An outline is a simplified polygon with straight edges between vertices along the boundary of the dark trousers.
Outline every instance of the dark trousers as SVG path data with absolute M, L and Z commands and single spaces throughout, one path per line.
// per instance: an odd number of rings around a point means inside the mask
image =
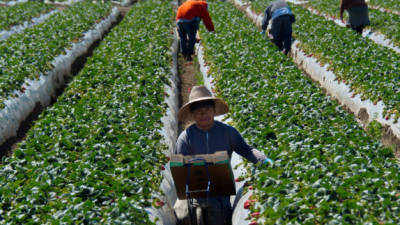
M 283 15 L 276 18 L 272 21 L 271 29 L 271 33 L 272 37 L 273 37 L 272 42 L 277 45 L 279 49 L 284 51 L 285 55 L 286 54 L 290 51 L 291 47 L 292 33 L 292 24 L 293 18 L 290 16 Z
M 349 19 L 348 22 L 351 26 L 352 29 L 361 34 L 363 30 L 366 26 L 370 25 L 370 22 L 368 14 L 368 7 L 366 6 L 357 6 L 359 7 L 355 7 L 347 9 L 349 15 Z
M 188 55 L 192 55 L 194 52 L 194 47 L 196 40 L 196 34 L 199 27 L 199 25 L 200 19 L 197 17 L 190 21 L 183 21 L 185 22 L 180 21 L 177 23 L 179 36 L 180 38 L 180 46 L 182 53 L 184 56 Z

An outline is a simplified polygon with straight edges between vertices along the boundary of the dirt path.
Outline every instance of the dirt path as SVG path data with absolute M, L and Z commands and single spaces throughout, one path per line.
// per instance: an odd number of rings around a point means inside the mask
M 193 61 L 187 61 L 183 58 L 181 54 L 180 54 L 178 59 L 179 65 L 179 77 L 181 82 L 179 87 L 180 95 L 180 107 L 187 103 L 188 101 L 190 92 L 193 86 L 197 85 L 197 80 L 195 75 L 199 70 L 195 63 L 196 63 L 195 57 Z M 192 123 L 186 123 L 180 122 L 179 127 L 179 133 Z
M 193 61 L 186 61 L 183 57 L 181 53 L 180 54 L 179 52 L 178 57 L 179 77 L 181 82 L 179 87 L 180 97 L 179 102 L 180 100 L 180 107 L 184 105 L 184 104 L 188 102 L 190 91 L 191 90 L 193 86 L 198 85 L 198 80 L 196 79 L 196 75 L 199 71 L 199 67 L 197 64 L 197 59 L 195 55 L 193 55 Z M 180 122 L 179 125 L 179 133 L 185 129 L 185 128 L 191 124 L 191 122 L 187 123 Z M 186 1 L 184 0 L 179 0 L 179 5 Z

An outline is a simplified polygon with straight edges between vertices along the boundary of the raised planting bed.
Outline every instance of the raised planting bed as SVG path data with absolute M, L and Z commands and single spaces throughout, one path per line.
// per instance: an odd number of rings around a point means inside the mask
M 86 53 L 90 46 L 110 27 L 112 22 L 115 22 L 119 12 L 116 8 L 111 10 L 110 4 L 106 5 L 89 3 L 77 3 L 76 7 L 71 8 L 62 12 L 55 14 L 44 24 L 39 25 L 27 30 L 25 33 L 14 36 L 6 41 L 0 43 L 0 49 L 6 57 L 0 62 L 2 65 L 0 79 L 0 144 L 10 137 L 14 135 L 20 124 L 39 103 L 43 106 L 48 105 L 57 88 L 64 84 L 64 76 L 70 75 L 72 64 L 79 57 Z M 79 11 L 85 8 L 87 17 L 81 20 L 81 15 Z M 73 15 L 80 15 L 79 17 Z
M 311 14 L 308 10 L 302 7 L 291 4 L 292 10 L 297 16 L 297 21 L 293 25 L 294 37 L 299 40 L 299 47 L 307 54 L 314 57 L 320 62 L 321 66 L 328 65 L 327 69 L 335 74 L 338 81 L 342 81 L 348 85 L 354 91 L 354 95 L 359 94 L 362 100 L 368 99 L 377 104 L 377 102 L 382 100 L 386 107 L 383 114 L 386 115 L 395 114 L 395 121 L 400 117 L 398 101 L 400 101 L 400 89 L 396 86 L 400 78 L 396 75 L 400 73 L 400 62 L 395 59 L 400 58 L 400 54 L 379 45 L 365 38 L 364 38 L 345 28 L 337 26 L 333 22 L 325 20 L 323 17 Z M 264 9 L 252 7 L 259 13 Z M 271 2 L 269 0 L 260 2 Z
M 22 87 L 28 79 L 34 80 L 39 78 L 41 74 L 44 74 L 53 68 L 52 61 L 56 56 L 62 54 L 83 36 L 84 32 L 95 26 L 97 22 L 111 12 L 111 4 L 97 4 L 85 2 L 75 4 L 71 7 L 58 13 L 53 15 L 44 23 L 26 30 L 25 32 L 11 37 L 5 41 L 0 42 L 0 52 L 3 57 L 1 62 L 0 81 L 0 108 L 4 108 L 4 102 L 14 91 L 22 89 Z
M 205 55 L 210 64 L 210 70 L 215 79 L 217 90 L 230 104 L 232 120 L 237 122 L 236 126 L 252 145 L 262 150 L 275 161 L 274 165 L 259 169 L 251 176 L 254 180 L 252 188 L 256 191 L 250 198 L 258 202 L 249 201 L 241 207 L 248 207 L 255 217 L 254 222 L 266 224 L 280 224 L 295 223 L 304 224 L 351 223 L 355 224 L 374 223 L 388 223 L 397 224 L 400 220 L 400 187 L 399 164 L 393 157 L 392 149 L 383 148 L 379 141 L 379 127 L 374 123 L 369 128 L 370 136 L 366 134 L 353 117 L 323 93 L 311 80 L 307 79 L 291 60 L 279 52 L 273 44 L 261 38 L 257 29 L 246 17 L 232 5 L 217 1 L 211 1 L 209 9 L 213 18 L 216 29 L 216 34 L 202 32 L 202 41 L 205 48 Z
M 24 3 L 18 4 L 8 7 L 0 7 L 0 30 L 9 30 L 13 26 L 19 25 L 31 20 L 32 18 L 40 16 L 42 14 L 46 13 L 55 8 L 55 6 L 42 3 L 38 2 L 28 2 Z
M 369 27 L 373 32 L 379 32 L 383 34 L 388 38 L 393 41 L 396 46 L 400 48 L 400 15 L 392 13 L 384 12 L 377 9 L 374 9 L 370 7 L 368 12 L 371 24 Z M 319 11 L 325 13 L 330 16 L 337 18 L 340 18 L 340 5 L 339 1 L 335 0 L 313 0 L 315 1 L 310 1 L 306 4 Z M 347 13 L 345 13 L 345 18 L 347 18 Z
M 385 9 L 392 10 L 400 12 L 400 5 L 398 1 L 396 0 L 369 0 L 368 4 L 372 4 L 373 6 L 377 6 Z
M 161 118 L 166 110 L 164 91 L 164 86 L 171 75 L 170 54 L 172 19 L 172 8 L 169 2 L 153 0 L 136 3 L 120 24 L 108 34 L 88 61 L 86 66 L 71 82 L 64 93 L 54 105 L 43 113 L 28 134 L 26 140 L 18 145 L 12 157 L 5 158 L 0 166 L 0 222 L 20 224 L 36 223 L 40 224 L 53 223 L 122 224 L 126 223 L 145 224 L 152 224 L 145 209 L 153 205 L 160 208 L 162 204 L 154 196 L 161 195 L 159 188 L 162 168 L 161 164 L 166 162 L 163 151 L 167 148 L 163 143 L 160 131 L 162 125 Z

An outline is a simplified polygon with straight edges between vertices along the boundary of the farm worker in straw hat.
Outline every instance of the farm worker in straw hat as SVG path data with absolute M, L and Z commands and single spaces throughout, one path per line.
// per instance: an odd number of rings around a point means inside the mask
M 365 1 L 363 0 L 341 0 L 340 7 L 340 18 L 344 24 L 343 15 L 344 10 L 347 10 L 349 17 L 348 22 L 353 30 L 357 31 L 356 32 L 361 34 L 363 29 L 367 26 L 371 24 L 370 23 L 368 15 L 368 7 Z
M 268 158 L 261 152 L 249 146 L 238 131 L 233 127 L 218 121 L 214 121 L 214 116 L 222 115 L 228 112 L 228 106 L 226 102 L 219 98 L 213 97 L 210 91 L 204 86 L 196 86 L 192 88 L 189 97 L 189 102 L 182 106 L 178 113 L 178 119 L 182 121 L 189 121 L 193 120 L 196 122 L 183 131 L 179 136 L 174 154 L 181 154 L 185 155 L 198 154 L 212 154 L 218 151 L 228 150 L 229 157 L 234 151 L 251 162 L 272 163 L 272 160 Z M 207 199 L 194 199 L 195 207 L 206 208 L 208 211 L 206 220 L 208 225 L 222 225 L 231 223 L 232 209 L 229 197 L 224 196 L 218 197 L 211 197 Z M 178 220 L 182 221 L 188 219 L 187 200 L 176 200 L 175 209 Z
M 194 47 L 196 40 L 196 35 L 199 25 L 200 19 L 202 19 L 206 27 L 210 32 L 214 31 L 214 26 L 208 11 L 208 6 L 207 2 L 203 1 L 190 0 L 183 3 L 178 9 L 176 18 L 180 40 L 180 46 L 182 53 L 186 60 L 191 61 L 192 59 L 191 55 L 194 53 Z
M 291 48 L 292 34 L 292 25 L 295 21 L 295 17 L 287 3 L 283 0 L 279 0 L 271 3 L 264 12 L 264 16 L 262 22 L 262 34 L 265 35 L 265 31 L 267 28 L 270 20 L 272 20 L 271 28 L 272 42 L 277 45 L 280 50 L 283 50 L 284 54 L 288 54 Z

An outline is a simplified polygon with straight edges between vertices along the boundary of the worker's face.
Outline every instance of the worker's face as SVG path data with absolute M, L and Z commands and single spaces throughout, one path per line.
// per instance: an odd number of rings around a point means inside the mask
M 197 126 L 201 129 L 203 130 L 207 130 L 211 128 L 212 127 L 214 122 L 215 108 L 212 106 L 206 106 L 194 110 L 193 112 L 192 110 L 192 114 Z

